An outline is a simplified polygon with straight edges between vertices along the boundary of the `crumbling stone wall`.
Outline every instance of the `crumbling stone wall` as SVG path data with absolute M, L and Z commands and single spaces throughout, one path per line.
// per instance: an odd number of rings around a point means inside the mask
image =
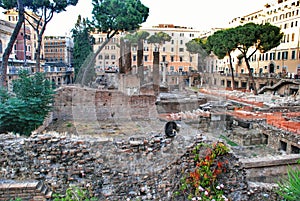
M 156 118 L 157 116 L 156 108 L 155 104 L 156 98 L 154 95 L 136 95 L 128 96 L 123 93 L 119 91 L 107 90 L 102 90 L 87 88 L 82 88 L 74 86 L 64 86 L 56 92 L 53 115 L 53 118 L 59 120 L 69 120 L 82 121 L 97 120 L 122 119 L 124 120 L 129 119 L 147 119 Z
M 180 181 L 184 173 L 191 171 L 194 167 L 194 158 L 193 149 L 198 143 L 203 142 L 201 134 L 190 138 L 178 135 L 174 138 L 167 138 L 161 135 L 153 135 L 149 137 L 134 137 L 127 140 L 104 141 L 96 138 L 70 138 L 62 136 L 51 135 L 39 135 L 28 138 L 18 137 L 11 135 L 0 135 L 0 180 L 34 180 L 41 181 L 49 186 L 53 192 L 63 192 L 68 185 L 72 185 L 83 186 L 90 189 L 101 200 L 124 200 L 128 199 L 151 200 L 185 200 L 184 196 L 174 198 L 174 192 L 179 191 Z M 228 170 L 225 176 L 217 180 L 225 185 L 224 191 L 226 195 L 236 201 L 247 201 L 252 192 L 256 194 L 263 193 L 263 190 L 254 190 L 250 191 L 246 179 L 246 175 L 243 164 L 231 153 L 225 156 L 228 161 Z
M 267 137 L 268 141 L 267 145 L 272 148 L 279 151 L 283 151 L 288 154 L 294 153 L 295 154 L 299 154 L 300 147 L 299 140 L 300 142 L 300 137 L 298 134 L 286 131 L 269 125 L 263 124 L 259 124 L 258 126 L 262 133 L 263 134 Z M 287 144 L 286 145 L 285 151 L 281 144 L 283 143 Z

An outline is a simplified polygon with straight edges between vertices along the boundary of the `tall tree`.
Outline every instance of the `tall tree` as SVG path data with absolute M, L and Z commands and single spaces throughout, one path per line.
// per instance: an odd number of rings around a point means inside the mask
M 198 58 L 198 71 L 202 72 L 204 70 L 201 67 L 202 64 L 204 59 L 208 54 L 207 50 L 206 49 L 206 41 L 203 40 L 199 38 L 194 38 L 185 44 L 187 51 L 191 54 L 196 54 Z
M 153 52 L 159 52 L 160 46 L 162 46 L 164 42 L 169 42 L 171 40 L 171 36 L 164 32 L 160 32 L 162 31 L 159 32 L 152 35 L 147 39 L 148 43 L 153 44 L 154 44 L 155 48 L 155 51 Z
M 93 50 L 94 38 L 90 35 L 90 31 L 87 22 L 87 20 L 79 15 L 76 23 L 74 28 L 72 30 L 72 36 L 74 41 L 73 60 L 74 67 L 75 71 L 75 79 L 77 76 L 80 68 L 84 61 Z
M 7 70 L 9 55 L 11 54 L 12 50 L 12 49 L 17 38 L 19 32 L 21 28 L 24 21 L 24 11 L 25 13 L 24 6 L 24 0 L 0 0 L 0 7 L 5 9 L 7 10 L 12 9 L 16 9 L 18 12 L 18 20 L 16 25 L 5 50 L 2 56 L 1 71 L 1 79 L 0 86 L 5 87 L 7 86 L 6 80 L 7 74 Z
M 89 70 L 88 69 L 93 67 L 97 56 L 113 37 L 121 31 L 133 31 L 139 28 L 141 23 L 145 22 L 148 17 L 149 13 L 149 8 L 143 5 L 140 0 L 93 0 L 92 3 L 93 5 L 91 26 L 98 32 L 106 33 L 106 37 L 105 41 L 101 44 L 95 53 L 90 59 L 87 66 L 82 66 L 85 68 L 83 78 L 81 84 L 85 83 L 84 82 L 85 73 Z
M 212 35 L 208 37 L 208 46 L 219 59 L 221 59 L 225 57 L 226 56 L 230 57 L 229 58 L 231 73 L 232 85 L 232 89 L 235 89 L 234 72 L 234 70 L 232 62 L 232 58 L 231 53 L 237 48 L 237 44 L 235 34 L 235 29 L 231 28 L 232 29 L 221 30 L 216 32 Z
M 252 71 L 249 63 L 249 59 L 258 51 L 262 52 L 266 52 L 278 46 L 284 34 L 281 32 L 279 27 L 268 24 L 270 23 L 263 24 L 247 23 L 247 24 L 234 28 L 235 38 L 236 43 L 237 41 L 237 48 L 241 53 L 245 61 L 248 71 L 249 76 L 251 80 L 254 94 L 257 95 L 257 90 Z
M 33 12 L 26 12 L 25 10 L 26 15 L 32 20 L 25 18 L 26 20 L 31 26 L 35 31 L 37 35 L 37 48 L 35 53 L 36 67 L 36 68 L 39 73 L 40 69 L 40 58 L 42 41 L 44 33 L 46 29 L 47 24 L 51 21 L 52 18 L 54 13 L 59 13 L 65 11 L 67 7 L 71 5 L 74 6 L 78 3 L 78 0 L 41 0 L 37 1 L 29 1 L 28 5 L 28 9 L 29 9 Z

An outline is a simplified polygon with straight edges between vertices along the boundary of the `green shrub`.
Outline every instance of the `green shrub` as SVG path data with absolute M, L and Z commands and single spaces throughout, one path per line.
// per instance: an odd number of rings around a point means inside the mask
M 66 191 L 66 195 L 56 194 L 53 195 L 54 201 L 97 201 L 98 199 L 94 197 L 91 196 L 89 191 L 82 189 L 78 187 L 72 186 L 73 187 L 69 187 Z
M 37 73 L 33 76 L 31 76 L 25 71 L 20 73 L 20 78 L 13 81 L 13 90 L 11 94 L 4 90 L 0 90 L 0 131 L 5 132 L 9 132 L 18 133 L 22 135 L 30 135 L 32 131 L 42 125 L 45 118 L 48 114 L 52 107 L 53 97 L 54 93 L 52 89 L 49 81 L 45 79 L 44 75 L 41 73 Z
M 296 169 L 289 168 L 287 178 L 284 179 L 278 182 L 279 188 L 280 189 L 276 192 L 281 196 L 286 200 L 289 201 L 299 201 L 300 199 L 300 171 L 297 167 Z

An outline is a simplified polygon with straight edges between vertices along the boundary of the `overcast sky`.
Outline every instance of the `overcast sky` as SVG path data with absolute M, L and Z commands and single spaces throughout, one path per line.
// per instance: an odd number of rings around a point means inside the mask
M 183 0 L 179 1 L 175 0 L 141 0 L 145 6 L 149 7 L 150 11 L 147 21 L 142 25 L 147 27 L 160 24 L 172 24 L 180 26 L 185 26 L 192 27 L 196 29 L 206 30 L 210 28 L 219 27 L 225 27 L 233 18 L 242 16 L 253 12 L 262 9 L 264 4 L 266 4 L 267 0 L 226 0 L 228 1 L 220 0 Z M 74 26 L 78 15 L 81 14 L 82 16 L 91 18 L 92 0 L 79 0 L 77 6 L 68 6 L 67 11 L 59 14 L 55 14 L 53 18 L 47 26 L 46 35 L 66 35 Z

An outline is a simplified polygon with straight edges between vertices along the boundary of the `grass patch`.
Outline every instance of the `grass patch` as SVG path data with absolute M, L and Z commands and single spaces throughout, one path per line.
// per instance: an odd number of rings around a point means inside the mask
M 231 146 L 240 146 L 238 144 L 232 141 L 227 137 L 223 135 L 220 135 L 220 138 L 226 141 L 227 144 Z

